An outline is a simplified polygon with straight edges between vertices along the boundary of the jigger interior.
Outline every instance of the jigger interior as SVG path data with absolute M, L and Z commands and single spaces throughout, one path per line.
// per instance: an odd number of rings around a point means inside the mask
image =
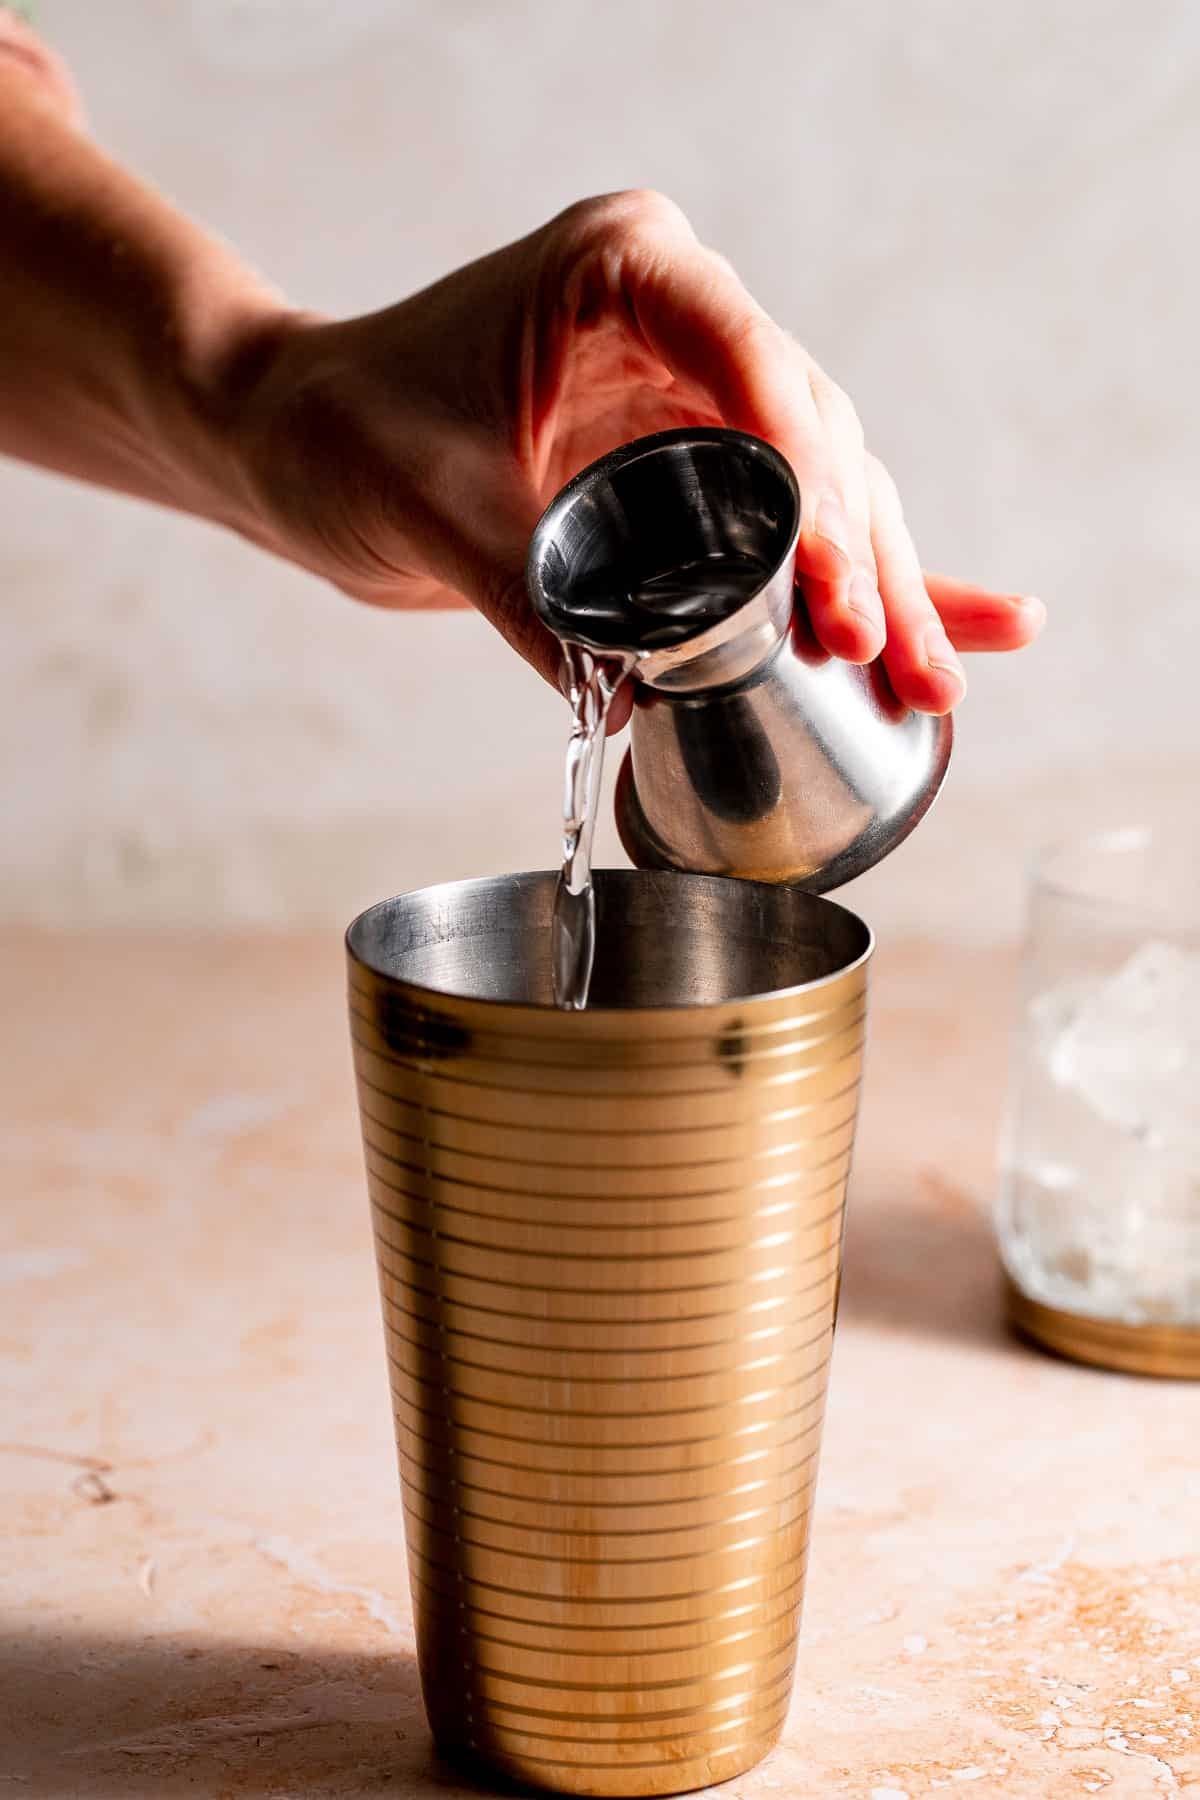
M 714 426 L 659 433 L 621 447 L 584 470 L 557 495 L 540 520 L 531 543 L 526 574 L 532 601 L 541 618 L 557 635 L 599 648 L 664 649 L 692 639 L 734 614 L 786 564 L 785 598 L 791 595 L 790 563 L 800 529 L 800 494 L 788 463 L 763 440 Z M 742 566 L 745 581 L 727 592 L 725 606 L 703 612 L 637 604 L 664 575 L 687 569 L 696 588 L 703 591 L 703 568 Z

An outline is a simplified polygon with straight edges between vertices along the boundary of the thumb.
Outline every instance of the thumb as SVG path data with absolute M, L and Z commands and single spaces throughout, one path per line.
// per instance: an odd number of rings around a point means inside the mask
M 840 509 L 828 437 L 802 351 L 750 294 L 726 260 L 697 241 L 691 233 L 676 229 L 665 238 L 659 236 L 632 242 L 623 273 L 629 307 L 650 350 L 671 373 L 708 397 L 725 424 L 766 439 L 782 453 L 795 472 L 803 502 L 797 561 L 800 574 L 821 587 L 843 588 L 851 572 L 850 535 Z

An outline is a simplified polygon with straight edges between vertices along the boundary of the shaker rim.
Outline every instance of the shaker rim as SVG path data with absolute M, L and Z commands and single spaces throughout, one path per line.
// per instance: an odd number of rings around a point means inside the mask
M 360 949 L 354 938 L 362 936 L 371 915 L 405 900 L 465 897 L 470 893 L 517 883 L 556 882 L 558 870 L 532 870 L 493 876 L 466 878 L 410 889 L 378 901 L 363 909 L 347 926 L 343 941 L 350 964 L 393 990 L 417 1001 L 452 1001 L 456 1007 L 476 1007 L 498 1018 L 506 1013 L 541 1019 L 571 1018 L 573 1030 L 587 1029 L 586 1020 L 611 1024 L 619 1020 L 652 1017 L 699 1018 L 718 1009 L 745 1007 L 814 995 L 870 963 L 877 945 L 874 931 L 858 913 L 834 899 L 800 890 L 805 899 L 823 909 L 833 909 L 860 931 L 863 945 L 857 954 L 811 980 L 739 994 L 732 993 L 713 1001 L 681 1001 L 641 1006 L 592 1005 L 574 1013 L 549 1001 L 521 1000 L 465 993 L 418 982 L 383 968 Z M 718 883 L 736 888 L 772 892 L 791 885 L 680 870 L 653 870 L 654 880 L 690 885 Z M 633 869 L 597 869 L 595 877 L 637 878 L 652 872 Z

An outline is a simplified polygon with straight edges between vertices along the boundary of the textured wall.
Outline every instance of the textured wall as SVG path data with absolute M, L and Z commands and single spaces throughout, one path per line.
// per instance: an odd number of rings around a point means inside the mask
M 926 562 L 1043 594 L 1053 609 L 1050 633 L 1023 659 L 975 666 L 952 783 L 930 822 L 857 896 L 880 927 L 1002 934 L 1016 923 L 1023 851 L 1086 815 L 1194 814 L 1200 743 L 1192 692 L 1199 635 L 1193 556 L 1197 457 L 1195 196 L 1200 169 L 1200 10 L 1188 0 L 1027 0 L 991 7 L 946 1 L 624 0 L 489 4 L 482 0 L 43 0 L 37 17 L 76 68 L 98 133 L 309 305 L 345 311 L 383 304 L 589 192 L 642 183 L 668 190 L 858 401 L 870 437 L 897 473 Z M 0 469 L 0 574 L 6 698 L 0 721 L 1 913 L 48 920 L 344 920 L 361 902 L 422 881 L 551 861 L 563 710 L 476 618 L 375 615 L 212 530 L 6 465 Z

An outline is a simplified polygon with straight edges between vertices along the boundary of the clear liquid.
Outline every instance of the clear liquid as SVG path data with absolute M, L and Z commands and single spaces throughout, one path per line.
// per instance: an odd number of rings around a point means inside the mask
M 629 594 L 630 605 L 659 617 L 683 620 L 697 626 L 719 622 L 741 606 L 761 588 L 770 572 L 759 559 L 746 553 L 729 551 L 717 555 L 693 560 L 642 580 Z
M 770 571 L 758 558 L 743 552 L 723 549 L 621 585 L 610 571 L 600 571 L 572 588 L 569 619 L 603 650 L 591 649 L 564 636 L 563 646 L 572 722 L 566 757 L 563 805 L 562 867 L 556 891 L 552 936 L 555 1004 L 576 1011 L 586 1007 L 595 950 L 595 901 L 591 872 L 591 857 L 603 764 L 606 722 L 613 698 L 642 655 L 653 649 L 683 643 L 733 614 L 760 590 Z
M 563 644 L 572 721 L 564 771 L 562 865 L 556 892 L 552 931 L 552 952 L 555 1002 L 561 1007 L 577 1011 L 586 1007 L 595 949 L 595 900 L 591 871 L 591 859 L 602 773 L 607 717 L 614 696 L 638 660 L 636 651 L 599 655 L 575 642 Z
M 555 624 L 565 639 L 572 629 L 618 656 L 631 645 L 643 650 L 671 647 L 730 617 L 762 588 L 772 572 L 759 558 L 745 552 L 724 549 L 657 572 L 639 574 L 635 580 L 604 567 L 574 581 L 568 606 L 560 607 L 561 624 Z

